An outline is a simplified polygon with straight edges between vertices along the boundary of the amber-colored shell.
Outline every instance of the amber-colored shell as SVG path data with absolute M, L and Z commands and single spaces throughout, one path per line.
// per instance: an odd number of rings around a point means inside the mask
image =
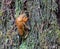
M 16 23 L 15 21 L 19 34 L 19 35 L 23 36 L 24 32 L 25 32 L 24 27 L 24 23 L 25 25 L 28 20 L 28 17 L 24 14 L 20 14 L 22 15 L 18 15 L 20 16 L 16 18 Z

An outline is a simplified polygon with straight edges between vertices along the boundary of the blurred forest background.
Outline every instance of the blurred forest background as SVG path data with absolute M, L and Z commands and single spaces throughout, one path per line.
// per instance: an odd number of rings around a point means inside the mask
M 60 0 L 27 0 L 27 11 L 29 12 L 29 23 L 28 23 L 31 29 L 31 31 L 29 33 L 28 38 L 24 41 L 22 43 L 18 48 L 18 42 L 19 44 L 18 39 L 19 41 L 18 33 L 17 29 L 13 28 L 11 32 L 11 28 L 14 26 L 15 22 L 14 24 L 16 18 L 18 17 L 21 11 L 24 7 L 24 3 L 26 0 L 0 0 L 0 49 L 60 49 Z M 13 44 L 11 44 L 11 41 L 13 41 Z M 9 39 L 10 43 L 8 41 Z

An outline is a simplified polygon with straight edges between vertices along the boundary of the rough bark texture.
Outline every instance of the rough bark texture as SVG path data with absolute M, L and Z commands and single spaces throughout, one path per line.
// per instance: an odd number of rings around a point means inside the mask
M 58 6 L 57 8 L 58 8 L 56 12 L 57 18 L 57 20 L 60 27 L 60 0 L 56 0 L 56 2 Z
M 59 5 L 60 1 L 60 0 L 57 0 L 55 4 L 55 0 L 27 0 L 27 6 L 26 5 L 27 10 L 29 13 L 29 20 L 28 25 L 30 26 L 31 30 L 29 33 L 28 38 L 22 42 L 22 43 L 19 48 L 22 49 L 56 49 L 60 48 L 56 46 L 58 46 L 58 43 L 56 43 L 56 40 L 58 36 L 57 37 L 58 33 L 57 35 L 58 32 L 55 30 L 59 30 L 57 27 L 57 20 L 59 24 L 60 22 L 60 3 Z M 19 16 L 20 12 L 24 9 L 24 3 L 26 0 L 8 0 L 10 1 L 6 0 L 2 0 L 2 7 L 3 13 L 2 22 L 3 22 L 1 26 L 2 26 L 2 32 L 6 33 L 7 31 L 11 29 L 14 24 L 14 22 L 15 18 Z M 16 44 L 14 48 L 12 49 L 15 49 L 17 47 L 18 49 L 18 42 L 19 38 L 17 34 L 19 32 L 14 30 L 13 31 L 15 35 L 13 37 L 11 33 L 12 39 L 14 40 L 13 44 L 14 42 Z M 57 6 L 58 4 L 57 18 L 56 20 L 56 16 L 54 12 L 56 10 Z M 10 44 L 9 48 L 11 46 Z

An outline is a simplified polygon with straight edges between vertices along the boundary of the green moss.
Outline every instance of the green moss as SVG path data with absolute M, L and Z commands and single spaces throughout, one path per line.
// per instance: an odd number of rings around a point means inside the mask
M 25 42 L 24 42 L 20 45 L 20 49 L 27 49 L 27 46 Z
M 2 20 L 0 20 L 0 24 L 2 24 Z
M 0 11 L 0 16 L 2 16 L 2 12 L 3 13 L 1 9 Z

